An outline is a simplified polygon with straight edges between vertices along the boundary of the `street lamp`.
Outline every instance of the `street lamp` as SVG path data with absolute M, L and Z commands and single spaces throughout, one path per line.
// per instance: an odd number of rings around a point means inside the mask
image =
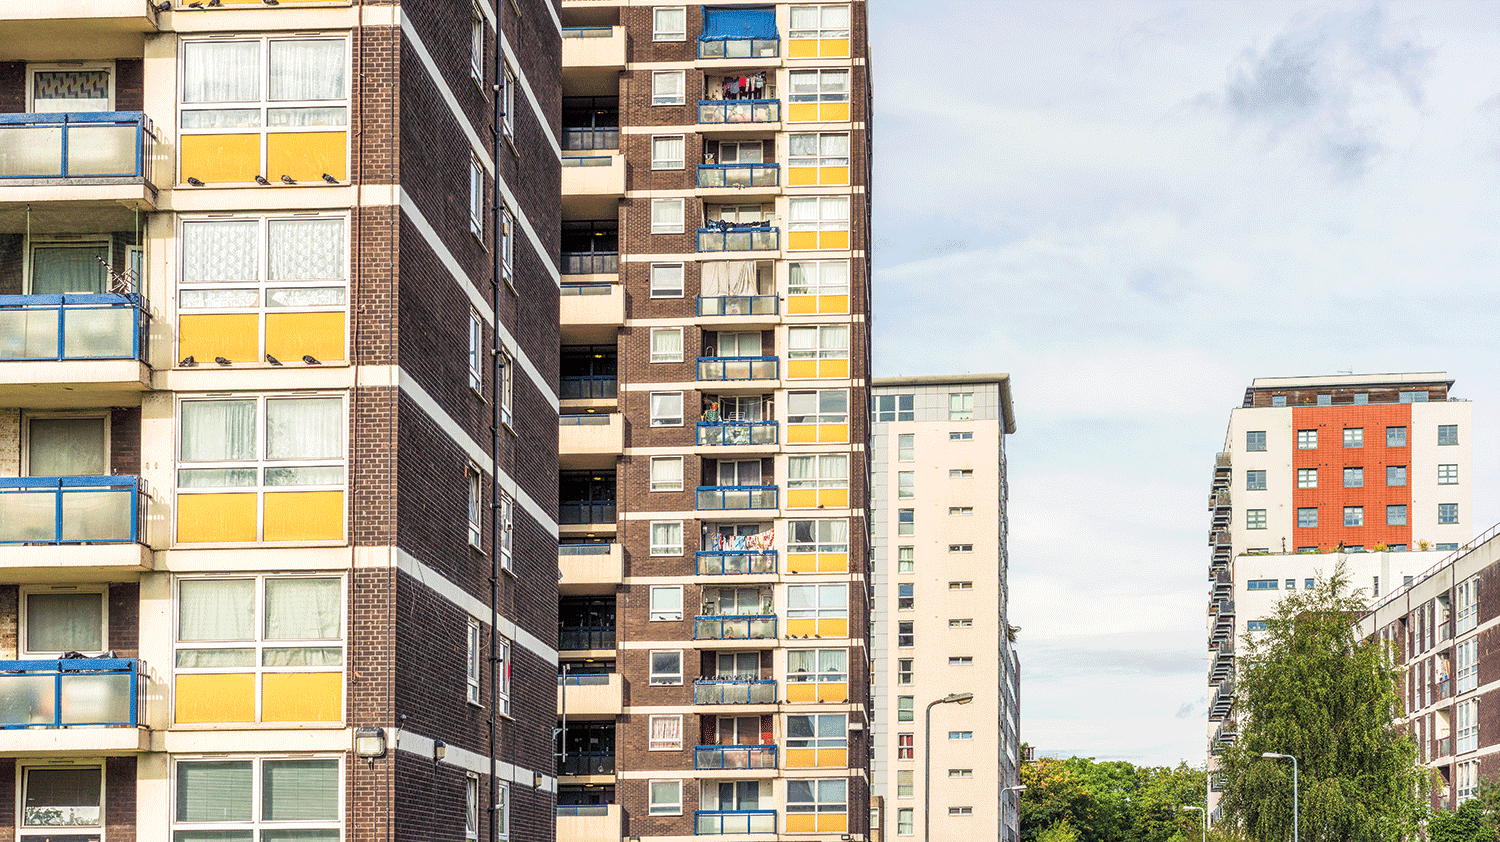
M 1019 817 L 1018 812 L 1020 792 L 1027 789 L 1026 785 L 1014 785 L 1002 789 L 1001 792 L 1003 798 L 1004 793 L 1013 791 L 1017 793 L 1016 798 L 1017 826 L 1019 826 Z
M 930 842 L 931 788 L 931 724 L 932 708 L 939 704 L 967 704 L 973 702 L 974 693 L 952 693 L 944 697 L 928 703 L 925 710 L 925 733 L 923 746 L 925 765 L 924 792 L 924 842 Z
M 1296 757 L 1286 754 L 1264 752 L 1261 757 L 1269 759 L 1287 759 L 1291 760 L 1294 768 L 1293 787 L 1293 842 L 1298 842 L 1299 837 L 1298 828 L 1298 762 Z
M 1182 807 L 1182 811 L 1196 811 L 1202 813 L 1202 839 L 1206 842 L 1207 815 L 1205 807 L 1187 805 Z

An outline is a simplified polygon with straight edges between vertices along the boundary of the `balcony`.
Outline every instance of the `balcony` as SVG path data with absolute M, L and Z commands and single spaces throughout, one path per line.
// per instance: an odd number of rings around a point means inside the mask
M 1233 707 L 1233 681 L 1224 681 L 1219 684 L 1209 707 L 1209 721 L 1222 721 Z
M 562 375 L 559 380 L 561 400 L 613 400 L 618 398 L 618 377 L 613 375 L 590 375 L 576 376 Z
M 562 261 L 561 275 L 617 275 L 619 270 L 619 252 L 565 252 L 561 253 Z
M 778 494 L 779 490 L 777 486 L 701 486 L 696 489 L 696 509 L 700 511 L 764 510 L 778 508 Z
M 556 771 L 558 776 L 586 776 L 613 775 L 615 771 L 615 753 L 612 749 L 601 751 L 568 751 L 565 757 L 558 757 Z
M 559 452 L 562 466 L 568 468 L 604 468 L 613 465 L 615 458 L 623 452 L 623 422 L 621 414 L 612 412 L 559 416 Z
M 699 228 L 697 250 L 701 253 L 734 252 L 741 251 L 774 251 L 779 249 L 779 228 L 772 227 L 767 223 L 756 225 L 728 225 Z
M 777 747 L 773 745 L 698 745 L 694 751 L 694 768 L 698 770 L 773 770 L 777 768 Z
M 617 673 L 604 674 L 572 674 L 558 676 L 557 709 L 560 714 L 584 717 L 619 715 L 623 709 L 623 677 Z
M 626 178 L 626 169 L 623 156 L 617 153 L 579 156 L 566 156 L 562 158 L 562 190 L 565 202 L 571 210 L 575 204 L 567 201 L 570 197 L 622 198 L 625 192 Z M 594 210 L 594 206 L 580 206 L 576 210 L 585 213 Z
M 697 381 L 753 381 L 776 380 L 779 376 L 779 358 L 774 356 L 760 356 L 756 357 L 697 357 Z
M 134 544 L 143 541 L 145 504 L 147 495 L 144 481 L 138 477 L 116 476 L 81 476 L 77 477 L 44 477 L 0 478 L 0 545 Z
M 694 640 L 775 640 L 777 636 L 777 617 L 773 614 L 752 615 L 696 616 L 694 624 Z
M 739 127 L 772 130 L 776 127 L 769 125 L 781 122 L 781 104 L 779 100 L 706 100 L 698 102 L 698 122 L 700 131 L 710 131 L 718 129 Z
M 601 805 L 556 805 L 556 842 L 618 842 L 622 837 L 622 810 L 618 804 Z
M 613 151 L 619 149 L 620 131 L 618 127 L 564 127 L 562 150 L 569 151 Z
M 695 680 L 694 689 L 694 705 L 730 705 L 777 704 L 777 683 L 774 679 L 756 680 L 714 679 Z
M 616 625 L 575 625 L 573 626 L 564 626 L 559 629 L 559 642 L 558 647 L 560 651 L 581 651 L 614 649 L 616 644 Z
M 603 69 L 624 70 L 626 63 L 626 36 L 624 27 L 619 26 L 564 27 L 562 46 L 563 66 L 572 69 Z
M 697 315 L 701 317 L 770 316 L 779 315 L 779 298 L 775 295 L 739 295 L 737 296 L 698 296 L 697 301 Z
M 48 53 L 13 55 L 10 45 L 22 46 L 29 40 L 45 42 L 56 36 L 68 36 L 68 40 L 83 44 L 93 39 L 130 33 L 134 35 L 134 43 L 140 44 L 140 35 L 157 31 L 158 14 L 155 5 L 144 0 L 79 0 L 72 2 L 53 1 L 41 3 L 6 3 L 0 23 L 0 41 L 7 44 L 7 59 L 56 59 L 61 57 Z M 91 55 L 139 55 L 141 49 L 119 53 L 98 49 L 96 43 Z M 33 50 L 45 47 L 31 44 Z
M 100 294 L 0 295 L 0 406 L 29 408 L 72 408 L 105 405 L 138 405 L 151 386 L 150 372 L 145 362 L 149 324 L 149 303 L 139 294 Z
M 778 553 L 773 550 L 714 550 L 696 552 L 697 575 L 704 576 L 773 574 L 777 572 Z
M 50 659 L 46 660 L 0 661 L 0 756 L 45 752 L 104 754 L 145 751 L 150 745 L 146 729 L 138 727 L 145 719 L 146 667 L 140 659 Z
M 623 553 L 620 545 L 615 543 L 591 543 L 587 544 L 564 544 L 559 546 L 559 589 L 573 594 L 599 593 L 611 593 L 615 587 L 623 581 Z
M 742 194 L 750 188 L 774 188 L 780 186 L 780 168 L 778 164 L 754 163 L 752 164 L 706 164 L 698 166 L 697 187 L 703 190 L 733 191 Z
M 779 425 L 777 421 L 735 421 L 697 422 L 696 443 L 701 446 L 743 446 L 774 445 L 779 442 Z
M 775 834 L 777 824 L 777 810 L 739 810 L 737 811 L 695 811 L 695 835 L 762 834 Z
M 625 294 L 623 285 L 616 283 L 565 283 L 560 288 L 559 310 L 562 340 L 565 344 L 584 345 L 614 339 L 617 328 L 623 325 L 625 317 Z
M 4 187 L 4 203 L 39 205 L 52 202 L 83 201 L 118 203 L 140 210 L 156 210 L 157 186 L 170 179 L 163 147 L 158 147 L 153 122 L 142 112 L 0 113 L 0 187 Z
M 1451 736 L 1448 737 L 1438 738 L 1433 741 L 1433 759 L 1447 757 L 1453 755 L 1453 741 Z
M 616 506 L 614 502 L 564 500 L 559 502 L 559 525 L 584 525 L 614 528 L 616 521 Z

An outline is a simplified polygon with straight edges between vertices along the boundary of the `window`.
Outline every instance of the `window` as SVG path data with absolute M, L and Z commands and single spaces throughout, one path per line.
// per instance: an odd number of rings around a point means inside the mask
M 1364 443 L 1363 432 L 1363 428 L 1344 428 L 1343 433 L 1343 446 L 1346 448 L 1362 448 Z
M 903 462 L 910 462 L 914 461 L 914 434 L 900 434 L 898 437 L 898 461 Z
M 1457 653 L 1456 692 L 1460 693 L 1476 689 L 1478 685 L 1477 648 L 1477 638 L 1472 638 L 1457 645 Z
M 956 741 L 963 740 L 973 740 L 973 731 L 948 731 L 948 739 Z
M 965 393 L 949 393 L 948 420 L 973 420 L 973 392 Z
M 1299 430 L 1297 434 L 1297 445 L 1298 449 L 1317 449 L 1318 430 Z
M 948 666 L 970 666 L 973 664 L 973 660 L 972 656 L 952 656 L 948 658 Z
M 1264 470 L 1250 470 L 1246 472 L 1246 490 L 1252 491 L 1259 490 L 1266 490 L 1266 476 L 1267 472 Z
M 1343 508 L 1343 525 L 1346 527 L 1354 527 L 1363 526 L 1363 506 L 1347 506 Z
M 973 544 L 950 544 L 948 547 L 948 552 L 953 553 L 973 553 Z
M 849 372 L 849 325 L 844 325 L 792 327 L 788 329 L 788 378 L 829 377 L 846 377 Z
M 1449 446 L 1458 444 L 1458 429 L 1457 425 L 1439 425 L 1438 430 L 1438 446 Z
M 1399 403 L 1406 403 L 1427 402 L 1429 398 L 1429 393 L 1425 390 L 1415 390 L 1413 391 L 1403 391 L 1399 392 Z
M 514 533 L 514 502 L 510 495 L 502 492 L 500 496 L 500 512 L 501 568 L 509 572 L 513 572 L 513 554 L 512 550 Z
M 787 672 L 788 694 L 800 700 L 808 700 L 828 698 L 844 698 L 847 694 L 848 668 L 848 652 L 844 649 L 788 649 Z M 792 685 L 811 690 L 811 695 L 804 695 L 792 689 Z
M 650 423 L 651 427 L 681 426 L 683 422 L 683 396 L 681 392 L 653 392 L 650 397 L 651 413 Z
M 811 197 L 793 197 L 788 200 L 789 236 L 788 247 L 792 249 L 843 249 L 849 247 L 849 210 L 850 200 L 848 196 L 815 196 Z M 790 75 L 797 76 L 795 71 Z
M 1372 586 L 1371 597 L 1377 597 L 1380 595 L 1380 581 L 1378 576 L 1372 576 Z M 1350 551 L 1357 551 L 1362 550 L 1362 547 L 1350 548 Z
M 914 760 L 914 733 L 898 733 L 898 760 Z
M 1286 406 L 1286 395 L 1273 395 L 1271 398 L 1271 406 L 1276 407 L 1282 407 Z
M 947 584 L 950 591 L 967 590 L 972 590 L 974 584 L 970 581 L 952 581 Z
M 473 773 L 468 773 L 465 778 L 465 840 L 478 840 L 479 812 L 478 776 Z
M 973 478 L 973 469 L 950 469 L 949 474 L 950 479 L 956 479 Z
M 1438 507 L 1439 511 L 1438 516 L 1438 524 L 1458 524 L 1458 503 L 1440 503 Z
M 1461 634 L 1476 627 L 1478 619 L 1478 579 L 1474 578 L 1461 583 L 1456 588 L 1455 634 Z
M 850 71 L 846 69 L 797 70 L 789 72 L 789 103 L 815 105 L 821 109 L 824 122 L 836 117 L 825 105 L 829 103 L 844 103 L 842 120 L 847 120 L 847 106 L 850 88 Z
M 681 750 L 683 745 L 682 728 L 682 715 L 651 715 L 649 720 L 648 751 Z
M 793 185 L 848 185 L 849 149 L 849 133 L 793 133 L 788 138 L 789 160 L 789 183 Z
M 1248 509 L 1246 512 L 1246 528 L 1252 530 L 1263 530 L 1267 528 L 1267 509 Z
M 1387 505 L 1386 509 L 1387 517 L 1387 525 L 1407 525 L 1407 506 L 1403 504 L 1401 505 Z
M 681 586 L 651 586 L 650 591 L 650 621 L 674 621 L 681 620 L 683 616 L 683 592 Z
M 898 808 L 897 813 L 897 836 L 914 836 L 914 808 Z M 912 759 L 910 756 L 902 759 Z
M 652 136 L 652 170 L 680 170 L 684 168 L 684 135 L 671 135 L 669 136 Z
M 1332 394 L 1318 394 L 1315 399 L 1317 406 L 1332 406 Z
M 786 720 L 786 766 L 817 766 L 842 765 L 846 757 L 848 742 L 848 719 L 846 714 L 789 715 Z M 806 759 L 794 759 L 799 756 Z
M 911 499 L 915 497 L 915 472 L 898 472 L 898 499 Z
M 787 457 L 787 507 L 792 508 L 826 507 L 842 508 L 848 505 L 849 469 L 847 454 L 819 454 L 815 455 Z
M 670 816 L 681 815 L 683 810 L 682 801 L 682 780 L 650 780 L 648 786 L 649 795 L 648 810 L 648 815 L 655 816 Z
M 202 760 L 176 760 L 175 768 L 174 839 L 247 839 L 258 838 L 339 839 L 340 833 L 342 774 L 340 761 L 337 757 L 227 759 L 220 757 Z
M 651 344 L 650 359 L 651 363 L 683 362 L 683 328 L 652 328 L 650 332 L 650 340 Z
M 954 806 L 948 808 L 948 814 L 951 816 L 967 816 L 972 815 L 972 807 L 968 806 Z
M 501 350 L 499 361 L 501 423 L 507 427 L 512 426 L 513 416 L 513 406 L 515 362 L 509 353 Z
M 1287 590 L 1292 590 L 1296 589 L 1296 579 L 1285 579 L 1285 586 Z
M 466 468 L 467 494 L 467 531 L 469 546 L 476 548 L 482 548 L 483 488 L 483 475 L 481 469 L 471 462 Z
M 683 457 L 652 457 L 650 461 L 650 491 L 658 492 L 683 491 Z
M 898 610 L 914 610 L 914 583 L 898 583 L 898 593 L 897 606 Z
M 973 438 L 973 433 L 970 431 L 962 431 L 958 432 L 950 432 L 949 437 L 950 441 L 971 441 Z
M 471 618 L 467 624 L 466 691 L 466 699 L 470 704 L 480 704 L 481 658 L 481 628 L 478 621 Z
M 471 78 L 477 83 L 482 85 L 485 77 L 485 20 L 480 8 L 474 5 L 471 9 L 470 31 L 471 73 Z
M 1455 807 L 1476 796 L 1479 777 L 1479 761 L 1469 761 L 1457 764 L 1457 777 L 1456 790 L 1457 798 Z
M 849 5 L 804 5 L 791 7 L 789 40 L 815 40 L 848 39 L 850 35 Z M 792 55 L 800 56 L 794 45 Z
M 177 626 L 174 693 L 176 722 L 336 722 L 341 720 L 344 609 L 343 580 L 336 576 L 302 576 L 283 574 L 221 578 L 182 578 L 177 581 Z
M 1440 464 L 1438 467 L 1438 485 L 1454 485 L 1458 484 L 1458 464 Z
M 71 414 L 59 416 L 26 414 L 22 416 L 24 423 L 26 475 L 32 477 L 97 476 L 109 473 L 109 417 L 103 414 L 84 416 Z
M 1315 507 L 1299 507 L 1297 510 L 1298 528 L 1316 528 L 1318 525 L 1318 509 Z
M 653 24 L 653 41 L 686 41 L 686 7 L 658 7 L 654 9 Z
M 503 135 L 508 138 L 513 138 L 515 134 L 515 93 L 517 82 L 515 74 L 510 67 L 508 62 L 503 62 L 502 76 L 499 81 L 501 85 L 500 95 L 502 110 L 502 122 L 501 127 Z
M 497 693 L 497 706 L 501 714 L 508 717 L 511 713 L 511 677 L 512 673 L 511 644 L 506 638 L 497 635 L 495 641 L 495 656 L 496 661 L 494 668 L 499 679 Z
M 1477 716 L 1478 702 L 1477 698 L 1458 703 L 1456 712 L 1457 726 L 1457 735 L 1454 748 L 1455 754 L 1472 751 L 1478 748 L 1478 720 Z
M 680 105 L 685 103 L 685 71 L 677 70 L 675 71 L 654 71 L 652 75 L 652 106 L 671 105 Z
M 1388 426 L 1386 429 L 1386 443 L 1387 447 L 1403 447 L 1407 446 L 1407 428 L 1404 426 Z
M 649 684 L 653 686 L 668 685 L 681 685 L 683 681 L 683 669 L 682 652 L 678 650 L 666 650 L 662 651 L 651 651 L 649 655 L 650 663 Z
M 484 211 L 485 205 L 484 172 L 478 158 L 471 155 L 469 171 L 469 215 L 471 232 L 477 237 L 483 237 L 484 229 Z
M 34 113 L 105 112 L 114 110 L 114 93 L 113 62 L 93 66 L 28 64 L 27 69 L 26 93 L 27 105 L 23 110 Z
M 1318 470 L 1314 468 L 1312 469 L 1298 469 L 1297 474 L 1298 488 L 1317 488 L 1318 476 Z
M 1306 589 L 1310 589 L 1314 588 L 1315 584 L 1315 580 L 1310 578 L 1304 581 L 1304 586 Z
M 899 547 L 897 554 L 897 573 L 914 573 L 914 547 Z
M 901 799 L 909 799 L 914 798 L 914 770 L 905 769 L 897 771 L 897 797 Z M 902 697 L 904 699 L 911 697 Z
M 878 423 L 887 423 L 897 421 L 914 421 L 914 395 L 875 395 L 872 401 L 873 420 Z M 814 266 L 818 264 L 801 263 L 792 266 Z M 838 262 L 839 264 L 847 267 L 846 263 Z M 845 291 L 847 291 L 847 281 L 845 281 Z M 804 286 L 809 282 L 803 281 Z
M 108 624 L 107 593 L 103 590 L 25 588 L 20 592 L 23 603 L 20 626 L 21 652 L 22 657 L 50 656 L 56 657 L 68 652 L 76 652 L 90 655 L 104 652 L 108 647 L 107 632 Z
M 660 264 L 652 263 L 650 270 L 650 297 L 655 298 L 681 298 L 684 294 L 684 275 L 683 264 L 679 263 Z
M 948 769 L 948 778 L 972 778 L 973 774 L 973 769 Z
M 653 521 L 651 525 L 651 537 L 650 556 L 680 556 L 683 552 L 683 534 L 681 521 Z
M 1358 405 L 1368 405 L 1369 399 L 1368 393 L 1355 393 L 1353 396 L 1353 404 Z
M 914 683 L 914 659 L 908 658 L 903 659 L 898 659 L 897 682 L 898 686 L 912 686 Z
M 1258 590 L 1275 590 L 1279 587 L 1276 579 L 1260 579 L 1258 580 L 1249 580 L 1247 583 L 1247 590 L 1253 591 Z
M 471 308 L 469 326 L 469 351 L 468 356 L 469 380 L 471 389 L 477 393 L 481 390 L 483 379 L 483 325 L 479 313 Z
M 652 215 L 651 234 L 680 234 L 684 232 L 684 198 L 654 198 L 651 205 Z
M 973 516 L 973 507 L 949 507 L 948 512 L 949 516 Z
M 973 622 L 972 618 L 955 618 L 948 621 L 949 628 L 969 628 L 973 627 Z
M 1348 488 L 1354 488 L 1363 487 L 1364 483 L 1364 472 L 1362 467 L 1345 467 L 1343 470 L 1343 487 Z
M 1298 546 L 1295 551 L 1300 554 L 1304 554 L 1317 553 L 1320 549 L 1316 546 Z
M 806 585 L 789 585 L 786 590 L 788 629 L 789 634 L 799 627 L 805 630 L 794 632 L 798 634 L 812 633 L 822 637 L 843 637 L 847 635 L 848 601 L 848 584 L 810 584 Z
M 1454 543 L 1438 543 L 1434 544 L 1434 549 L 1437 551 L 1455 551 L 1459 548 L 1456 542 Z
M 1250 452 L 1262 452 L 1267 450 L 1266 431 L 1247 431 L 1246 436 L 1246 450 Z
M 914 534 L 914 509 L 898 509 L 898 535 L 909 536 Z
M 1403 486 L 1407 485 L 1407 466 L 1387 466 L 1386 471 L 1386 483 L 1387 487 Z
M 1265 631 L 1268 627 L 1268 622 L 1261 620 L 1249 620 L 1246 625 L 1247 631 Z
M 898 648 L 914 648 L 914 621 L 900 621 L 898 624 Z

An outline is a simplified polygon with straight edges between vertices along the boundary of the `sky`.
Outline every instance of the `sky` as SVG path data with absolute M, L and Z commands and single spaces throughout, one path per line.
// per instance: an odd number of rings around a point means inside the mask
M 1009 372 L 1018 431 L 1008 439 L 1012 622 L 1022 627 L 1022 737 L 1042 755 L 1092 757 L 1155 765 L 1205 762 L 1208 493 L 1214 454 L 1223 448 L 1228 415 L 1254 377 L 1446 370 L 1456 397 L 1475 401 L 1475 534 L 1500 519 L 1496 437 L 1500 384 L 1500 61 L 1500 2 L 1009 2 L 1005 0 L 870 0 L 874 83 L 874 365 L 877 376 Z

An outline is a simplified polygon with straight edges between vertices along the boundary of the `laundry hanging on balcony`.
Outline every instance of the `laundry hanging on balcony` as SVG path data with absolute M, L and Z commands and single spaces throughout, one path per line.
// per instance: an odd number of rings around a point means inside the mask
M 775 41 L 780 39 L 776 28 L 774 8 L 762 8 L 704 9 L 705 21 L 700 41 L 759 40 Z
M 716 551 L 770 551 L 774 546 L 774 528 L 752 535 L 713 535 L 708 538 L 709 549 Z

